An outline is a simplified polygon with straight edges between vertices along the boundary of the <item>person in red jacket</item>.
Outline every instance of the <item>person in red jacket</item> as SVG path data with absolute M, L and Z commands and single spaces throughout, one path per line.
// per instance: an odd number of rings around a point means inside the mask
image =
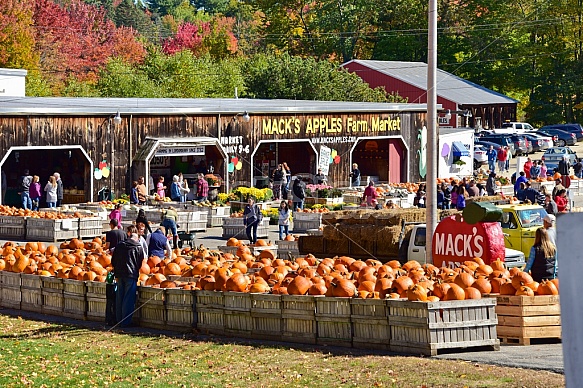
M 565 189 L 561 189 L 559 190 L 558 190 L 554 199 L 557 206 L 558 213 L 559 212 L 566 212 L 568 207 L 568 201 L 567 194 Z
M 533 164 L 532 160 L 529 158 L 527 158 L 527 162 L 524 165 L 523 169 L 525 173 L 527 179 L 529 180 L 531 179 L 531 175 L 530 171 Z

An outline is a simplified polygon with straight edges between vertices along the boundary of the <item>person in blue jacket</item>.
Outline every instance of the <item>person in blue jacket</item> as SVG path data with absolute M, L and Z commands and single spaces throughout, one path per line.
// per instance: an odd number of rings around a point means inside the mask
M 497 159 L 497 153 L 493 146 L 490 146 L 487 152 L 488 162 L 490 172 L 495 172 L 495 168 Z
M 515 184 L 514 185 L 514 189 L 515 195 L 519 192 L 521 183 L 526 183 L 528 180 L 525 175 L 525 173 L 524 171 L 520 171 L 519 176 L 516 180 Z

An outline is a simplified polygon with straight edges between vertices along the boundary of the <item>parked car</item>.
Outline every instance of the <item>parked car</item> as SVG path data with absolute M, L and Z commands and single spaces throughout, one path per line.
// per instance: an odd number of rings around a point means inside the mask
M 549 128 L 562 130 L 566 132 L 574 133 L 577 139 L 577 141 L 583 141 L 583 128 L 580 124 L 576 123 L 571 123 L 569 124 L 556 124 L 544 126 L 540 129 L 547 129 Z
M 480 141 L 487 141 L 496 143 L 504 146 L 508 146 L 511 151 L 513 156 L 526 153 L 527 149 L 524 141 L 516 143 L 512 140 L 511 135 L 496 134 L 494 135 L 488 135 L 480 137 Z
M 514 134 L 518 133 L 521 134 L 527 132 L 531 132 L 537 130 L 533 126 L 528 123 L 518 122 L 506 122 L 502 124 L 502 128 L 493 130 L 497 133 L 510 134 Z
M 499 144 L 487 141 L 478 140 L 477 137 L 474 142 L 474 146 L 478 145 L 484 147 L 485 150 L 488 150 L 490 146 L 493 146 L 496 151 L 498 151 L 502 146 Z
M 546 136 L 536 133 L 529 133 L 524 135 L 533 145 L 533 152 L 543 151 L 549 148 L 554 146 L 553 137 Z
M 569 165 L 572 166 L 576 163 L 578 159 L 577 155 L 575 151 L 568 147 L 553 147 L 546 150 L 541 158 L 545 163 L 549 172 L 553 171 L 557 167 L 559 162 L 566 156 L 568 157 L 569 161 Z
M 475 170 L 479 169 L 482 165 L 486 165 L 488 162 L 487 153 L 486 155 L 487 149 L 483 146 L 478 144 L 474 144 L 474 158 L 473 156 L 474 164 L 474 170 Z
M 514 145 L 516 151 L 517 150 L 518 150 L 518 154 L 528 154 L 533 152 L 533 150 L 532 146 L 528 140 L 521 134 L 517 134 L 515 135 L 511 135 L 509 136 Z
M 563 147 L 570 145 L 575 145 L 577 141 L 574 133 L 567 132 L 562 130 L 553 128 L 549 128 L 543 129 L 541 128 L 536 132 L 549 136 L 557 135 L 557 139 L 554 142 L 554 146 Z

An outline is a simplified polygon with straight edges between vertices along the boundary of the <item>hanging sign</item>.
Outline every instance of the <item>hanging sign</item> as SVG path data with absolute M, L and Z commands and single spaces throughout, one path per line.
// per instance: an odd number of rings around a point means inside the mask
M 320 148 L 320 153 L 318 167 L 322 172 L 322 174 L 327 175 L 329 174 L 329 167 L 331 155 L 331 150 L 330 148 L 323 145 L 321 145 Z
M 162 147 L 157 150 L 155 155 L 156 157 L 167 156 L 176 156 L 199 155 L 205 155 L 205 146 L 188 146 L 184 147 Z

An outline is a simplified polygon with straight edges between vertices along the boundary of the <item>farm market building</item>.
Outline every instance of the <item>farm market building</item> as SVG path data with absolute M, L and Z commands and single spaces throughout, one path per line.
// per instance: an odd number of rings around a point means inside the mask
M 39 177 L 43 185 L 50 174 L 59 170 L 67 191 L 66 202 L 80 202 L 97 199 L 98 192 L 106 186 L 117 194 L 128 193 L 132 182 L 140 176 L 164 176 L 168 187 L 173 175 L 181 172 L 191 180 L 200 169 L 212 170 L 224 179 L 225 191 L 236 185 L 264 185 L 278 163 L 287 162 L 294 175 L 313 176 L 319 167 L 327 170 L 328 182 L 335 186 L 348 186 L 352 163 L 357 163 L 363 176 L 385 182 L 421 181 L 425 175 L 426 104 L 396 104 L 278 100 L 218 99 L 171 99 L 41 98 L 23 97 L 19 98 L 0 98 L 0 169 L 5 174 L 9 191 L 5 203 L 15 202 L 18 179 L 26 168 Z

